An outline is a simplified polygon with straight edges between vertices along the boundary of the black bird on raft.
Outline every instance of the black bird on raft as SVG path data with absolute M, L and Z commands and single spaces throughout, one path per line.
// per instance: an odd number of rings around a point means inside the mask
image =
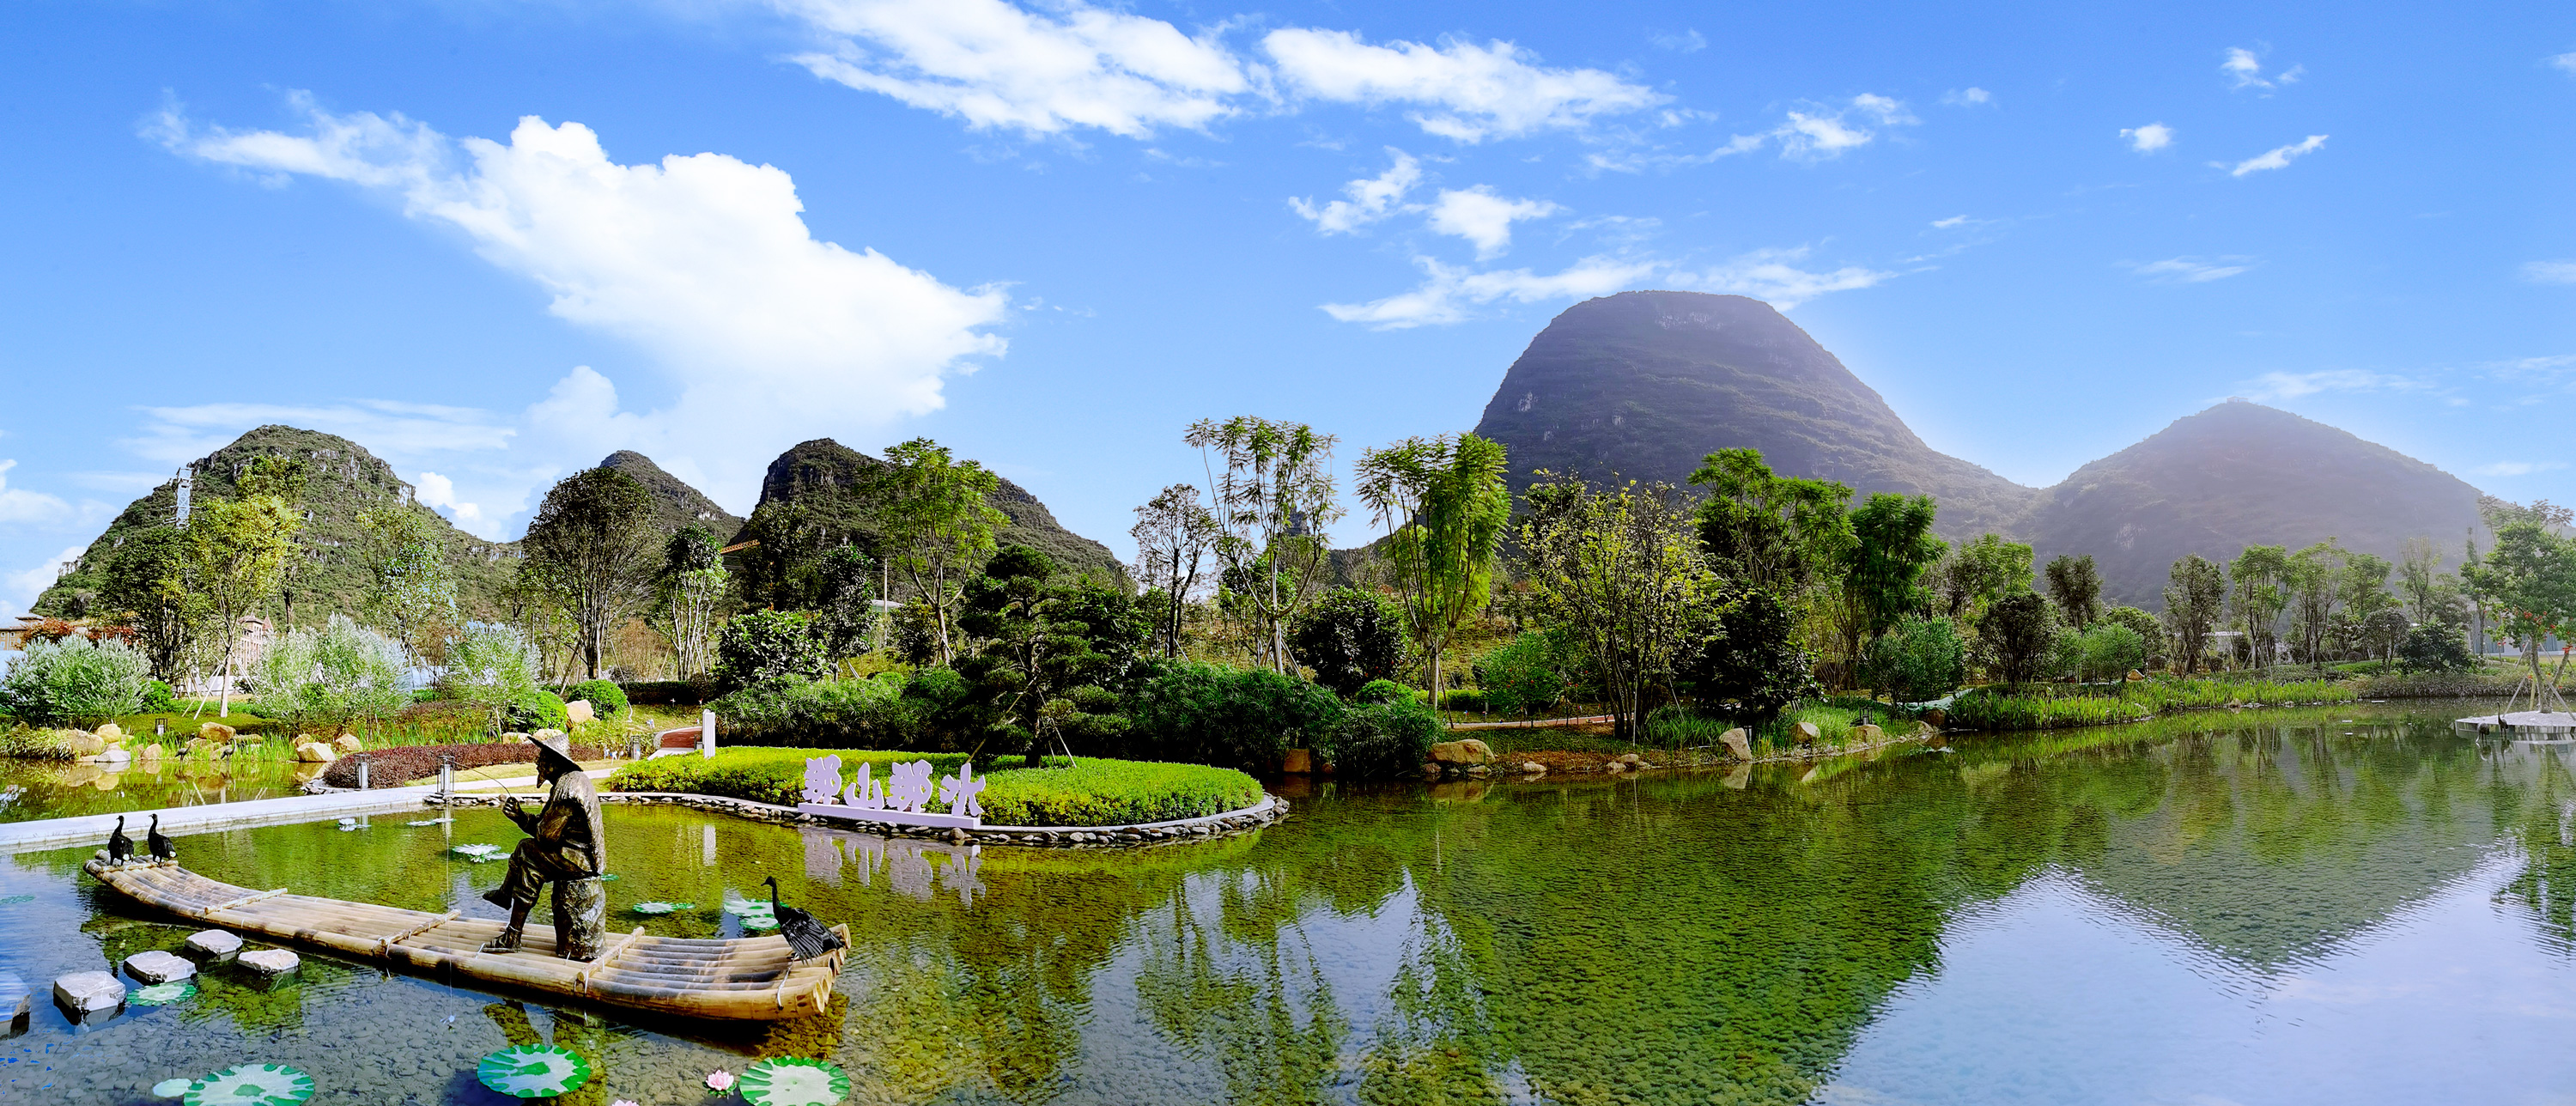
M 147 844 L 151 856 L 160 861 L 167 861 L 175 859 L 175 849 L 171 841 L 158 828 L 158 813 L 151 814 L 151 823 L 147 835 Z
M 128 862 L 133 855 L 133 842 L 124 833 L 126 818 L 119 815 L 116 826 L 107 842 L 110 864 L 122 864 Z
M 842 938 L 825 927 L 804 910 L 780 905 L 778 898 L 778 883 L 772 875 L 764 879 L 770 890 L 774 917 L 778 921 L 781 934 L 789 943 L 794 960 L 812 959 L 845 946 Z

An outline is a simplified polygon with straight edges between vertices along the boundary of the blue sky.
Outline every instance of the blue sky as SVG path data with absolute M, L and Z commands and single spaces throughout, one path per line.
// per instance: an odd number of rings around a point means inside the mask
M 0 613 L 12 613 L 129 498 L 245 428 L 277 420 L 346 434 L 387 459 L 469 530 L 514 538 L 547 484 L 617 448 L 639 448 L 742 512 L 769 457 L 815 435 L 868 449 L 927 434 L 1029 486 L 1073 528 L 1125 550 L 1131 507 L 1201 469 L 1179 438 L 1190 419 L 1246 413 L 1307 420 L 1360 448 L 1474 425 L 1505 367 L 1549 317 L 1583 297 L 1636 287 L 1739 292 L 1779 302 L 1936 447 L 2039 486 L 2230 394 L 2262 399 L 2382 442 L 2512 499 L 2576 497 L 2557 434 L 2576 373 L 2576 218 L 2568 198 L 2576 101 L 2576 10 L 2562 6 L 2092 5 L 1189 5 L 830 0 L 615 5 L 566 3 L 20 5 L 0 41 L 0 132 L 14 158 L 0 193 Z

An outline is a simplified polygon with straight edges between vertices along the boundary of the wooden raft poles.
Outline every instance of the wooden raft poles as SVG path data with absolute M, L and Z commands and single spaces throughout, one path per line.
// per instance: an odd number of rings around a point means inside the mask
M 637 929 L 618 938 L 593 962 L 558 958 L 551 926 L 529 924 L 518 953 L 481 952 L 504 926 L 496 921 L 294 894 L 285 889 L 257 892 L 205 878 L 174 864 L 113 866 L 93 861 L 85 867 L 106 885 L 146 905 L 235 930 L 295 942 L 455 980 L 504 984 L 618 1007 L 684 1017 L 735 1020 L 783 1020 L 821 1013 L 847 953 L 845 949 L 811 962 L 795 962 L 785 940 L 779 936 L 721 939 L 655 937 Z M 847 943 L 847 927 L 834 928 Z

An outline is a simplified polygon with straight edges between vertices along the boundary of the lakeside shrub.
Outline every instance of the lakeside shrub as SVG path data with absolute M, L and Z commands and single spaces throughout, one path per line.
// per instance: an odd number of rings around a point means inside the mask
M 1484 689 L 1487 707 L 1492 711 L 1529 718 L 1562 702 L 1574 686 L 1570 649 L 1559 635 L 1538 631 L 1523 631 L 1510 642 L 1478 659 L 1473 670 L 1477 684 Z
M 262 714 L 286 723 L 289 732 L 339 733 L 361 718 L 380 718 L 401 708 L 409 696 L 403 682 L 408 660 L 404 647 L 387 636 L 362 627 L 344 615 L 334 614 L 323 627 L 294 629 L 268 643 L 250 669 L 249 679 Z
M 174 698 L 171 686 L 159 680 L 150 680 L 145 685 L 140 708 L 143 713 L 174 713 L 181 708 Z
M 67 723 L 90 727 L 136 711 L 143 700 L 149 664 L 144 654 L 118 640 L 94 641 L 76 634 L 49 641 L 32 639 L 0 678 L 0 705 L 21 721 L 34 725 Z
M 766 680 L 790 676 L 819 679 L 829 672 L 829 661 L 807 615 L 796 612 L 765 610 L 741 614 L 728 621 L 719 633 L 714 674 L 718 690 L 728 693 Z
M 2458 673 L 2472 672 L 2479 667 L 2479 661 L 2469 650 L 2465 639 L 2458 631 L 2428 624 L 2414 627 L 2407 632 L 2397 648 L 2397 661 L 2405 672 Z
M 2141 669 L 2146 665 L 2147 651 L 2146 639 L 2136 630 L 2126 625 L 2103 621 L 2065 639 L 2069 646 L 2071 667 L 2079 679 L 2090 681 L 2119 680 L 2131 671 Z
M 1862 654 L 1861 669 L 1864 681 L 1873 689 L 1888 691 L 1902 701 L 1925 701 L 1944 697 L 1965 682 L 1968 650 L 1965 637 L 1955 622 L 1945 617 L 1903 619 L 1886 634 L 1871 641 Z
M 1440 710 L 1483 713 L 1489 710 L 1490 699 L 1486 690 L 1479 688 L 1463 688 L 1450 690 L 1440 695 Z
M 1415 773 L 1428 758 L 1430 747 L 1441 739 L 1443 729 L 1436 715 L 1420 702 L 1408 696 L 1403 699 L 1354 707 L 1343 713 L 1317 752 L 1344 778 L 1385 778 Z
M 32 727 L 21 724 L 0 727 L 0 758 L 66 761 L 75 759 L 77 754 L 69 742 L 69 732 Z
M 1377 679 L 1367 683 L 1350 696 L 1351 701 L 1358 704 L 1380 704 L 1420 698 L 1419 693 L 1404 685 L 1388 679 Z
M 1144 684 L 1129 702 L 1130 725 L 1121 743 L 1124 758 L 1264 769 L 1277 765 L 1289 748 L 1313 748 L 1325 741 L 1346 707 L 1326 688 L 1266 670 L 1236 670 L 1208 664 L 1181 664 Z
M 997 770 L 985 777 L 989 785 L 979 798 L 987 825 L 1080 827 L 1168 821 L 1219 814 L 1253 805 L 1263 795 L 1259 782 L 1239 771 L 1202 765 L 1082 758 L 1072 766 Z
M 1958 696 L 1947 714 L 1949 727 L 1993 731 L 2045 730 L 2072 726 L 2103 725 L 2141 720 L 2153 716 L 2153 709 L 2116 698 L 2096 696 L 2064 697 L 1994 693 L 1983 691 Z
M 2520 683 L 2524 674 L 2518 671 L 2473 671 L 2381 675 L 2356 680 L 2350 684 L 2356 696 L 2365 699 L 2464 697 L 2502 697 L 2512 692 Z
M 566 702 L 551 692 L 532 687 L 520 691 L 506 707 L 504 714 L 506 728 L 516 732 L 532 732 L 538 729 L 565 729 L 570 724 Z
M 587 700 L 591 705 L 596 715 L 603 717 L 623 711 L 629 707 L 629 701 L 625 692 L 617 683 L 603 679 L 594 679 L 572 686 L 566 698 L 573 700 Z
M 792 676 L 763 681 L 727 695 L 708 704 L 719 716 L 721 729 L 746 742 L 762 745 L 805 748 L 910 750 L 924 743 L 923 700 L 907 696 L 909 681 L 900 673 L 885 673 L 871 679 L 818 681 Z
M 793 807 L 800 801 L 807 758 L 835 754 L 841 758 L 843 787 L 856 778 L 859 764 L 871 764 L 876 779 L 887 779 L 892 763 L 930 760 L 935 775 L 951 775 L 970 758 L 965 754 L 846 750 L 823 751 L 807 748 L 738 746 L 719 749 L 713 757 L 690 755 L 666 757 L 626 764 L 613 771 L 606 782 L 609 790 L 637 792 L 679 792 L 722 796 Z M 929 809 L 946 810 L 935 798 Z
M 1403 666 L 1407 649 L 1402 609 L 1392 598 L 1373 591 L 1344 587 L 1333 589 L 1292 621 L 1288 637 L 1289 651 L 1296 661 L 1314 670 L 1316 682 L 1345 697 L 1369 683 L 1393 677 Z

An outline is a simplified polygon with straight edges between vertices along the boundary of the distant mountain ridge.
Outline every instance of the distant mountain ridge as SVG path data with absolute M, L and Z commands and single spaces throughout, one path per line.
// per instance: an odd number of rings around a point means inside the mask
M 2431 465 L 2299 416 L 2239 399 L 2184 418 L 2157 434 L 2080 469 L 2051 489 L 2032 489 L 1927 446 L 1878 395 L 1807 334 L 1761 300 L 1700 293 L 1643 290 L 1584 301 L 1556 316 L 1507 370 L 1476 431 L 1508 447 L 1514 490 L 1526 488 L 1535 469 L 1682 484 L 1705 454 L 1726 447 L 1756 447 L 1781 474 L 1841 480 L 1862 497 L 1877 491 L 1931 494 L 1941 505 L 1937 531 L 1952 542 L 1989 531 L 2032 544 L 2041 561 L 2061 553 L 2094 555 L 2109 598 L 2158 610 L 2170 563 L 2188 552 L 2226 560 L 2251 543 L 2302 547 L 2334 536 L 2348 548 L 2394 558 L 2406 537 L 2431 536 L 2456 558 L 2461 540 L 2480 533 L 2477 489 Z
M 764 474 L 760 504 L 793 500 L 814 514 L 828 529 L 861 534 L 864 546 L 875 547 L 874 530 L 867 520 L 869 506 L 864 488 L 870 472 L 886 463 L 825 437 L 800 443 L 775 458 Z M 985 500 L 1008 519 L 995 529 L 996 546 L 1023 544 L 1047 554 L 1063 570 L 1076 574 L 1088 573 L 1123 587 L 1128 582 L 1124 566 L 1106 545 L 1067 530 L 1038 498 L 1007 478 L 997 477 L 998 486 Z M 731 539 L 738 542 L 749 536 L 746 532 Z
M 621 450 L 603 459 L 598 467 L 617 469 L 641 483 L 653 496 L 655 503 L 655 525 L 664 535 L 674 534 L 692 524 L 704 526 L 719 540 L 725 540 L 741 529 L 745 521 L 725 510 L 702 492 L 664 470 L 647 456 L 631 450 Z

